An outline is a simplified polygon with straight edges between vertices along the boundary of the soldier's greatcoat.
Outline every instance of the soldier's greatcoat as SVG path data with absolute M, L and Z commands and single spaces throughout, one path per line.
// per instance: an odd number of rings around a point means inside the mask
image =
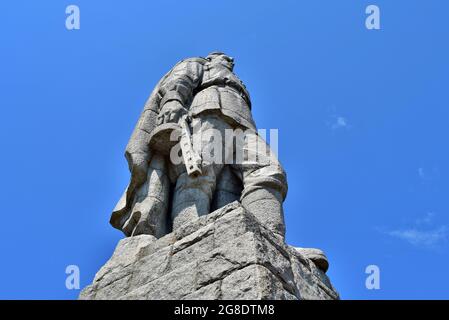
M 123 225 L 128 218 L 132 207 L 135 203 L 135 198 L 138 188 L 149 179 L 144 166 L 151 162 L 155 151 L 150 149 L 149 144 L 152 131 L 157 127 L 157 118 L 160 111 L 166 103 L 175 100 L 180 102 L 190 113 L 194 117 L 204 112 L 213 110 L 220 113 L 227 122 L 231 122 L 233 127 L 239 127 L 257 130 L 251 114 L 251 103 L 249 94 L 244 84 L 230 69 L 220 64 L 213 64 L 206 58 L 188 58 L 175 65 L 158 83 L 147 102 L 129 141 L 125 153 L 131 173 L 130 183 L 113 212 L 110 221 L 115 228 L 122 230 Z M 168 203 L 168 192 L 160 196 L 162 202 Z M 285 197 L 286 184 L 282 197 Z

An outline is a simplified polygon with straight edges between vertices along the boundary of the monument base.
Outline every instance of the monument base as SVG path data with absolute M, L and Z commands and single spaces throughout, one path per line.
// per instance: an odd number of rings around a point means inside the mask
M 85 287 L 78 299 L 167 299 L 171 300 L 186 299 L 286 299 L 290 300 L 303 299 L 338 299 L 339 297 L 325 273 L 311 260 L 294 248 L 287 245 L 259 224 L 256 219 L 241 206 L 237 201 L 214 212 L 183 225 L 171 233 L 159 239 L 149 235 L 143 235 L 121 239 L 112 257 L 97 273 L 92 284 Z

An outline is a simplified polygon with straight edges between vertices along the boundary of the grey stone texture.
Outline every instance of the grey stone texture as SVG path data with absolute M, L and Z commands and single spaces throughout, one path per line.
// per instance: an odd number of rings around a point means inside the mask
M 263 137 L 257 135 L 255 122 L 252 117 L 250 96 L 244 84 L 233 71 L 234 59 L 223 53 L 216 52 L 204 57 L 187 58 L 177 63 L 157 84 L 146 104 L 126 148 L 125 152 L 131 175 L 129 184 L 112 213 L 110 222 L 112 226 L 124 232 L 127 237 L 145 234 L 159 238 L 172 231 L 187 221 L 198 218 L 237 200 L 265 226 L 275 233 L 283 237 L 285 233 L 284 216 L 282 204 L 287 194 L 287 179 L 283 168 Z M 172 132 L 180 132 L 179 140 L 184 163 L 177 164 L 170 153 L 175 145 L 170 138 Z M 255 139 L 244 138 L 242 143 L 236 137 L 234 145 L 225 144 L 226 131 L 237 132 L 238 130 L 252 133 Z M 220 136 L 220 144 L 215 138 L 211 141 L 208 132 L 217 132 Z M 255 159 L 238 159 L 240 154 L 253 154 Z M 229 162 L 222 157 L 217 161 L 218 149 L 222 150 Z
M 129 141 L 125 153 L 131 174 L 129 184 L 113 211 L 110 221 L 111 225 L 124 233 L 128 237 L 120 241 L 112 257 L 97 273 L 92 283 L 81 292 L 80 299 L 338 299 L 338 295 L 325 273 L 329 266 L 326 256 L 319 249 L 297 248 L 286 245 L 283 202 L 287 194 L 287 178 L 284 169 L 264 139 L 256 133 L 256 126 L 252 117 L 250 96 L 244 84 L 233 72 L 234 59 L 223 53 L 215 52 L 204 58 L 190 58 L 179 62 L 159 81 L 147 102 Z M 183 161 L 174 161 L 172 152 L 179 144 Z M 231 144 L 226 144 L 226 138 L 231 131 Z M 178 139 L 170 139 L 173 133 L 178 135 Z M 246 134 L 240 140 L 238 131 Z M 217 133 L 212 139 L 207 133 Z M 253 155 L 246 158 L 238 155 Z
M 338 294 L 331 284 L 325 273 L 320 267 L 321 258 L 325 257 L 320 251 L 297 248 L 286 245 L 283 239 L 266 228 L 248 211 L 239 202 L 235 201 L 209 214 L 184 223 L 172 232 L 158 239 L 154 236 L 145 234 L 122 239 L 117 246 L 111 258 L 97 273 L 92 283 L 81 292 L 79 299 L 166 299 L 170 300 L 187 299 L 236 299 L 240 300 L 259 299 L 339 299 Z

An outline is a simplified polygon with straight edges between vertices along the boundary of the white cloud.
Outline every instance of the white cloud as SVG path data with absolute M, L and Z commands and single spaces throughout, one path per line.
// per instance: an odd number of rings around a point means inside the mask
M 331 119 L 327 121 L 327 125 L 333 130 L 345 129 L 349 129 L 350 127 L 348 120 L 346 117 L 339 115 L 331 115 L 330 118 Z
M 430 182 L 434 181 L 438 179 L 440 175 L 440 172 L 438 167 L 434 166 L 435 167 L 427 168 L 419 167 L 418 170 L 418 174 L 420 178 L 423 182 Z
M 347 119 L 341 116 L 337 116 L 336 119 L 335 123 L 333 125 L 333 129 L 344 128 L 348 126 L 348 124 Z
M 436 226 L 435 221 L 436 213 L 432 212 L 427 212 L 423 217 L 415 219 L 408 227 L 399 228 L 394 230 L 387 230 L 384 228 L 378 228 L 378 231 L 390 236 L 407 242 L 417 247 L 436 248 L 446 243 L 449 238 L 449 227 L 445 225 Z
M 436 229 L 428 230 L 419 230 L 416 228 L 405 229 L 389 231 L 387 234 L 393 237 L 395 237 L 406 241 L 413 245 L 423 247 L 434 247 L 442 243 L 447 241 L 448 237 L 448 230 L 447 226 L 442 226 Z
M 415 220 L 415 225 L 419 226 L 424 225 L 430 225 L 433 223 L 434 217 L 437 215 L 433 212 L 427 212 L 425 216 L 423 218 L 419 218 Z
M 418 167 L 418 175 L 422 178 L 426 177 L 425 176 L 424 170 L 421 166 L 419 169 Z

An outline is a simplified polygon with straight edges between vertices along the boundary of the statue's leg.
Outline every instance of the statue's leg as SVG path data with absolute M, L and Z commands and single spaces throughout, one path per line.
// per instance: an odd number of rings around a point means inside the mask
M 216 210 L 232 202 L 240 200 L 242 189 L 242 183 L 240 179 L 235 175 L 230 165 L 225 165 L 221 173 L 217 178 L 216 188 L 213 199 L 212 204 L 211 211 Z
M 287 184 L 286 175 L 277 158 L 263 139 L 256 135 L 252 135 L 250 139 L 246 139 L 242 147 L 246 156 L 243 159 L 242 163 L 237 163 L 233 165 L 242 180 L 243 188 L 241 199 L 242 205 L 258 219 L 261 224 L 271 231 L 283 238 L 285 237 L 285 228 L 283 208 L 283 201 L 286 195 L 287 189 Z
M 146 182 L 140 187 L 135 196 L 135 200 L 131 210 L 132 210 L 130 217 L 122 229 L 126 235 L 131 236 L 142 234 L 148 234 L 159 238 L 168 233 L 167 226 L 167 201 L 169 197 L 169 187 L 170 183 L 167 174 L 165 160 L 161 155 L 154 155 L 150 162 Z
M 210 213 L 210 206 L 212 197 L 215 187 L 215 180 L 216 180 L 213 168 L 210 167 L 206 168 L 203 167 L 203 175 L 196 177 L 191 177 L 185 172 L 180 175 L 176 182 L 173 198 L 172 213 L 173 230 L 185 223 L 207 214 Z
M 199 125 L 199 130 L 193 130 L 192 138 L 193 142 L 193 148 L 201 155 L 202 161 L 202 175 L 194 177 L 188 175 L 185 169 L 184 164 L 172 167 L 171 172 L 176 171 L 175 188 L 173 196 L 172 213 L 173 230 L 186 222 L 207 214 L 211 213 L 211 203 L 216 187 L 216 181 L 223 167 L 222 161 L 215 161 L 210 157 L 212 143 L 209 134 L 214 132 L 217 128 L 219 118 L 209 115 L 200 116 L 196 124 L 194 120 L 194 126 Z M 220 151 L 222 148 L 220 141 Z

